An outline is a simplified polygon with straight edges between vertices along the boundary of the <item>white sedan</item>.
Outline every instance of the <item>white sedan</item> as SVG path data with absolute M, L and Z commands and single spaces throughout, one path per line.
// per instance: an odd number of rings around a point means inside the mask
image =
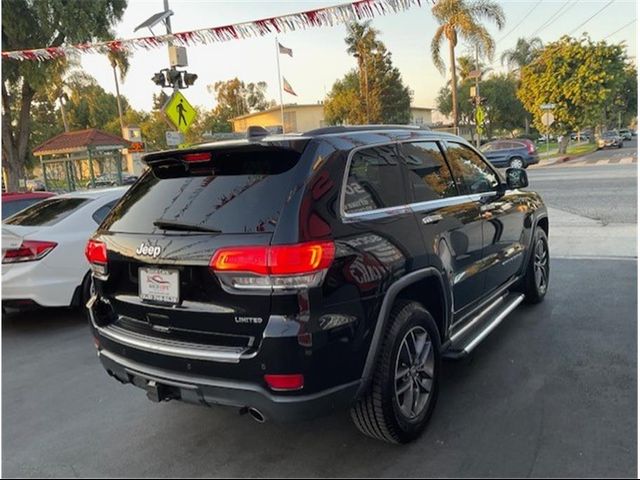
M 88 239 L 119 199 L 127 191 L 128 186 L 108 189 L 68 193 L 46 199 L 6 219 L 2 227 L 3 246 L 2 253 L 2 307 L 19 308 L 29 306 L 57 307 L 62 306 L 79 306 L 88 299 L 90 284 L 89 265 L 83 252 Z

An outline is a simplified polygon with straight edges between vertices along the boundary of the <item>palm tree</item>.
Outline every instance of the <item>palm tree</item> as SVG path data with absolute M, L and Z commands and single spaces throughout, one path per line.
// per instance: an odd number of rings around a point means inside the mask
M 432 39 L 431 48 L 433 62 L 441 72 L 445 74 L 445 65 L 440 54 L 441 43 L 446 38 L 449 43 L 453 119 L 455 132 L 457 133 L 458 126 L 457 86 L 455 48 L 460 37 L 471 43 L 478 44 L 490 59 L 495 49 L 495 42 L 484 26 L 480 22 L 483 18 L 495 22 L 500 30 L 505 25 L 505 17 L 502 7 L 497 3 L 491 0 L 438 0 L 432 9 L 432 13 L 440 25 Z
M 130 65 L 129 60 L 131 54 L 127 51 L 121 50 L 115 51 L 111 50 L 106 54 L 113 70 L 114 78 L 116 89 L 116 95 L 121 131 L 125 128 L 124 124 L 122 107 L 121 103 L 117 70 L 120 72 L 120 81 L 124 81 Z
M 543 43 L 537 36 L 528 40 L 525 38 L 518 38 L 516 45 L 513 49 L 504 51 L 501 57 L 501 64 L 505 64 L 509 67 L 515 70 L 519 70 L 532 62 L 543 47 Z
M 366 113 L 365 118 L 365 123 L 369 123 L 370 119 L 369 96 L 369 85 L 368 72 L 371 62 L 370 57 L 377 48 L 379 42 L 376 37 L 379 32 L 370 26 L 370 21 L 362 23 L 353 22 L 347 26 L 347 37 L 344 39 L 348 47 L 347 52 L 356 58 L 358 63 L 359 78 L 361 97 L 361 103 L 364 104 Z

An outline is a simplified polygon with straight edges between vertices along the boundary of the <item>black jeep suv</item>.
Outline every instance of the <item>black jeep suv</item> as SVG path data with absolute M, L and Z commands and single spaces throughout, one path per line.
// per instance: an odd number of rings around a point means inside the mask
M 441 359 L 467 356 L 521 301 L 541 302 L 549 282 L 548 223 L 546 208 L 538 194 L 519 190 L 529 184 L 524 170 L 508 169 L 504 178 L 468 142 L 454 135 L 407 127 L 328 127 L 298 135 L 270 136 L 253 130 L 247 139 L 202 145 L 192 149 L 149 154 L 144 158 L 149 168 L 113 209 L 87 245 L 86 254 L 92 265 L 94 285 L 88 307 L 98 355 L 108 373 L 120 382 L 138 385 L 154 401 L 177 399 L 198 404 L 234 406 L 258 419 L 294 420 L 323 414 L 333 409 L 350 407 L 355 425 L 368 436 L 402 444 L 416 438 L 425 427 L 437 400 Z

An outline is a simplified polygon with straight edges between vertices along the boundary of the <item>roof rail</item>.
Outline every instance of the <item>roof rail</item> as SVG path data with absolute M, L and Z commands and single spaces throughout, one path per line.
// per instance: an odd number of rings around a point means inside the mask
M 340 126 L 324 127 L 304 132 L 304 136 L 312 136 L 337 133 L 347 133 L 355 132 L 376 131 L 403 130 L 417 131 L 415 130 L 430 130 L 429 126 L 423 125 L 356 125 L 352 126 Z

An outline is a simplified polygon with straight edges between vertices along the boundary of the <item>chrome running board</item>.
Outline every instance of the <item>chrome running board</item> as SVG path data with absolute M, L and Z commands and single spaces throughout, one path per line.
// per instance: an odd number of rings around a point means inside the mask
M 511 293 L 496 300 L 483 310 L 467 324 L 451 336 L 451 344 L 447 350 L 443 353 L 443 358 L 456 359 L 461 358 L 469 354 L 524 300 L 524 294 Z

